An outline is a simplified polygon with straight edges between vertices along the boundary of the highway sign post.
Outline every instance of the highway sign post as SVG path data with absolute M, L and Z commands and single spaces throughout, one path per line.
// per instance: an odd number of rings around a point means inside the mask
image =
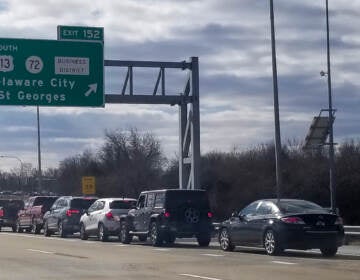
M 10 39 L 0 38 L 0 105 L 12 105 L 53 106 L 69 106 L 104 107 L 104 75 L 103 44 L 94 42 L 20 39 Z
M 104 43 L 104 28 L 102 27 L 95 27 L 73 26 L 58 26 L 57 29 L 57 36 L 58 40 L 82 41 L 91 41 L 100 42 Z

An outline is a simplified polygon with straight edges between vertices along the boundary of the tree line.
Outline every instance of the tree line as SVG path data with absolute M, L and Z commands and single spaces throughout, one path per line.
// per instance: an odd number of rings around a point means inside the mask
M 167 159 L 161 148 L 160 140 L 150 133 L 141 133 L 134 129 L 129 131 L 109 131 L 105 133 L 104 143 L 98 151 L 84 151 L 80 154 L 65 159 L 61 161 L 58 168 L 45 170 L 44 177 L 53 179 L 43 181 L 43 189 L 63 195 L 80 195 L 82 191 L 80 179 L 84 176 L 96 176 L 96 195 L 102 197 L 137 197 L 141 191 L 162 188 L 178 188 L 178 159 Z M 262 144 L 244 151 L 219 152 L 215 151 L 204 154 L 201 158 L 201 186 L 208 191 L 212 209 L 217 220 L 221 220 L 229 216 L 233 211 L 238 210 L 257 199 L 275 197 L 275 153 L 273 144 Z M 329 172 L 328 153 L 326 149 L 311 151 L 304 151 L 300 145 L 293 141 L 283 145 L 281 153 L 282 163 L 282 182 L 281 197 L 306 199 L 317 203 L 325 207 L 330 207 Z M 360 141 L 349 140 L 338 146 L 335 159 L 336 172 L 337 206 L 346 224 L 360 224 Z M 36 169 L 25 182 L 14 172 L 9 173 L 0 172 L 0 187 L 5 190 L 18 187 L 36 190 Z

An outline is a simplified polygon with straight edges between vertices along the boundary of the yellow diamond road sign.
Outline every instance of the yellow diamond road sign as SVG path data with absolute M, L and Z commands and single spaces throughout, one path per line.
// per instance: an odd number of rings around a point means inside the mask
M 92 195 L 96 193 L 95 181 L 95 177 L 93 176 L 84 176 L 86 177 L 82 177 L 82 193 L 85 195 Z

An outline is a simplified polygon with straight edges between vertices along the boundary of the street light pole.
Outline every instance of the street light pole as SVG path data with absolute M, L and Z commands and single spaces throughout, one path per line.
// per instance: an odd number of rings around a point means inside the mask
M 336 195 L 335 172 L 334 149 L 333 125 L 333 118 L 332 95 L 331 77 L 330 64 L 330 52 L 329 25 L 328 4 L 328 0 L 326 0 L 326 16 L 327 38 L 327 71 L 328 85 L 328 89 L 329 121 L 329 169 L 330 181 L 329 186 L 330 190 L 331 208 L 334 213 L 336 212 Z
M 38 187 L 40 192 L 42 189 L 42 177 L 41 160 L 41 154 L 40 137 L 40 123 L 39 110 L 39 106 L 37 106 L 37 131 L 38 149 Z
M 270 0 L 270 9 L 271 31 L 272 55 L 273 84 L 274 106 L 275 133 L 275 148 L 276 170 L 276 190 L 277 200 L 280 200 L 281 194 L 282 179 L 281 172 L 281 142 L 280 131 L 279 110 L 278 89 L 277 72 L 276 53 L 275 34 L 274 17 L 273 0 Z

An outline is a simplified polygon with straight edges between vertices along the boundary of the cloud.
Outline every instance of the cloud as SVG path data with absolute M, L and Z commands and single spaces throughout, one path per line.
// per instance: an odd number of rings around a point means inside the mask
M 238 0 L 174 1 L 154 0 L 90 1 L 81 0 L 75 1 L 8 0 L 0 2 L 0 20 L 5 23 L 0 28 L 3 37 L 56 39 L 56 25 L 102 26 L 105 32 L 105 58 L 124 60 L 182 61 L 198 55 L 200 63 L 201 152 L 216 150 L 227 151 L 232 148 L 246 149 L 254 145 L 272 141 L 274 133 L 273 116 L 273 95 L 269 8 L 269 1 Z M 327 77 L 320 78 L 320 70 L 326 71 L 326 41 L 325 2 L 308 0 L 300 1 L 277 0 L 275 4 L 276 42 L 278 74 L 281 130 L 282 139 L 304 138 L 313 117 L 328 105 Z M 169 106 L 131 105 L 127 104 L 106 104 L 105 108 L 40 108 L 42 144 L 44 167 L 55 167 L 60 160 L 88 149 L 97 150 L 102 144 L 105 130 L 126 129 L 136 126 L 140 131 L 153 132 L 162 142 L 163 148 L 167 156 L 173 156 L 178 150 L 178 108 Z M 359 1 L 338 0 L 329 2 L 330 15 L 331 67 L 334 108 L 338 109 L 334 126 L 335 141 L 339 142 L 343 139 L 359 137 L 358 125 L 360 118 L 358 111 L 360 101 L 360 84 L 357 74 L 360 70 L 360 36 L 357 27 L 360 23 L 359 11 L 360 5 Z M 13 154 L 37 166 L 37 150 L 36 109 L 32 107 L 20 107 L 2 106 L 0 112 L 2 131 L 0 143 L 0 154 Z M 134 93 L 152 95 L 159 69 L 134 69 Z M 121 94 L 127 69 L 105 68 L 105 93 Z M 182 91 L 187 77 L 186 71 L 166 70 L 166 93 L 178 94 Z M 0 169 L 15 167 L 17 163 L 9 160 L 0 165 Z

